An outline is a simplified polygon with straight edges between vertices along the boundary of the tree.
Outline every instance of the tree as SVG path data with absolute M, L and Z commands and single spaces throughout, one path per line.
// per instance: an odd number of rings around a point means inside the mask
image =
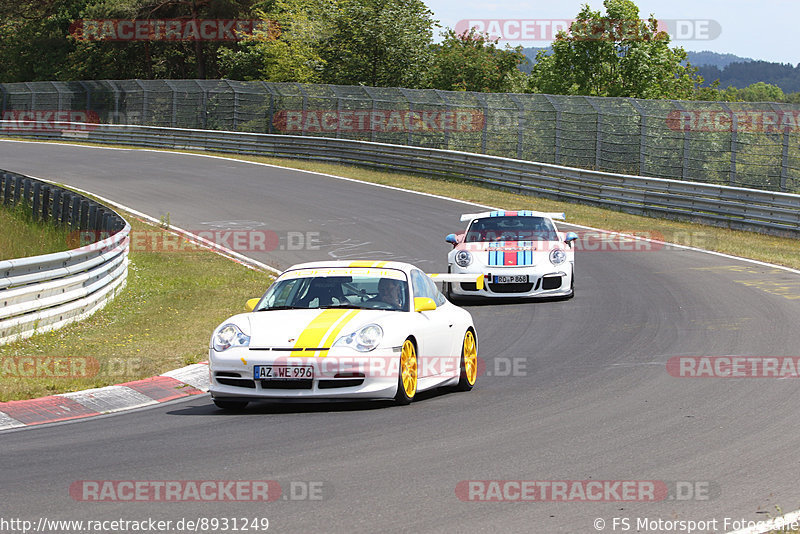
M 521 47 L 502 49 L 497 47 L 498 40 L 490 41 L 486 35 L 475 32 L 474 28 L 457 35 L 451 28 L 442 34 L 444 38 L 443 43 L 433 45 L 433 57 L 431 66 L 426 76 L 426 86 L 436 89 L 487 92 L 510 92 L 524 88 L 525 75 L 517 68 L 525 59 Z
M 323 47 L 321 55 L 325 63 L 322 76 L 324 82 L 335 84 L 404 87 L 419 87 L 430 63 L 432 34 L 436 22 L 431 17 L 432 13 L 421 0 L 340 0 L 332 22 L 332 34 Z
M 330 22 L 335 6 L 332 0 L 276 0 L 267 11 L 257 11 L 258 17 L 274 26 L 275 32 L 256 32 L 253 36 L 238 43 L 236 47 L 221 49 L 219 59 L 222 72 L 228 78 L 244 80 L 261 80 L 275 82 L 290 82 L 311 83 L 320 82 L 324 61 L 320 54 L 320 48 L 331 31 Z
M 703 81 L 696 76 L 696 69 L 686 62 L 686 52 L 681 48 L 669 48 L 670 38 L 665 32 L 658 31 L 657 21 L 652 14 L 647 21 L 640 21 L 638 7 L 630 0 L 604 0 L 606 16 L 584 5 L 568 32 L 559 32 L 552 46 L 553 51 L 551 55 L 539 51 L 531 76 L 531 89 L 537 92 L 556 94 L 636 97 L 645 98 L 687 98 L 692 95 L 695 85 Z

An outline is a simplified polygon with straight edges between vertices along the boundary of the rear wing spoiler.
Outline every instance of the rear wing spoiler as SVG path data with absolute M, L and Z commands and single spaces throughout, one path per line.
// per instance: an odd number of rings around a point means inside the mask
M 436 282 L 455 282 L 459 283 L 463 282 L 468 283 L 476 283 L 478 290 L 483 289 L 484 285 L 484 275 L 445 273 L 428 274 L 428 276 Z
M 565 220 L 565 212 L 542 212 L 527 210 L 521 210 L 519 211 L 496 211 L 468 214 L 462 214 L 460 220 L 462 222 L 470 221 L 479 218 L 508 216 L 529 216 L 544 217 L 552 219 Z

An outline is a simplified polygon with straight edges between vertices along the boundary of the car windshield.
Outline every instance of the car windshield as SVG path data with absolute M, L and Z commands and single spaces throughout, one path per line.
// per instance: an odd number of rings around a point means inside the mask
M 267 291 L 255 310 L 261 311 L 297 309 L 338 308 L 367 309 L 378 309 L 396 311 L 409 311 L 409 290 L 405 272 L 393 269 L 376 269 L 326 268 L 324 269 L 303 269 L 284 273 Z
M 466 233 L 466 242 L 522 241 L 557 241 L 558 237 L 555 227 L 549 219 L 543 217 L 529 216 L 505 216 L 482 218 L 473 220 Z

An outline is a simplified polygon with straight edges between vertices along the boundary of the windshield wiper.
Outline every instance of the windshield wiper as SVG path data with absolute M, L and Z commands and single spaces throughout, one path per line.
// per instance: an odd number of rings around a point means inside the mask
M 361 306 L 358 306 L 354 304 L 343 304 L 341 305 L 332 305 L 320 306 L 319 309 L 330 309 L 334 308 L 349 309 L 366 309 Z
M 277 310 L 298 309 L 308 309 L 307 307 L 303 307 L 286 305 L 282 305 L 280 306 L 276 306 L 265 308 L 260 309 L 255 311 L 272 311 Z

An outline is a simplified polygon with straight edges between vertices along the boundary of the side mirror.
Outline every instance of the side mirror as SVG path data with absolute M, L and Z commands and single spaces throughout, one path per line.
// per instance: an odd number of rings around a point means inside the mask
M 245 308 L 247 312 L 251 312 L 254 310 L 258 303 L 261 299 L 259 298 L 253 298 L 246 301 Z
M 430 298 L 426 297 L 415 297 L 414 300 L 414 311 L 417 312 L 429 311 L 436 310 L 437 306 L 434 300 Z
M 456 246 L 457 242 L 456 234 L 452 233 L 447 235 L 445 239 L 447 243 L 449 243 Z
M 578 239 L 578 235 L 574 232 L 568 232 L 565 237 L 565 243 L 571 246 L 572 246 L 572 243 Z

